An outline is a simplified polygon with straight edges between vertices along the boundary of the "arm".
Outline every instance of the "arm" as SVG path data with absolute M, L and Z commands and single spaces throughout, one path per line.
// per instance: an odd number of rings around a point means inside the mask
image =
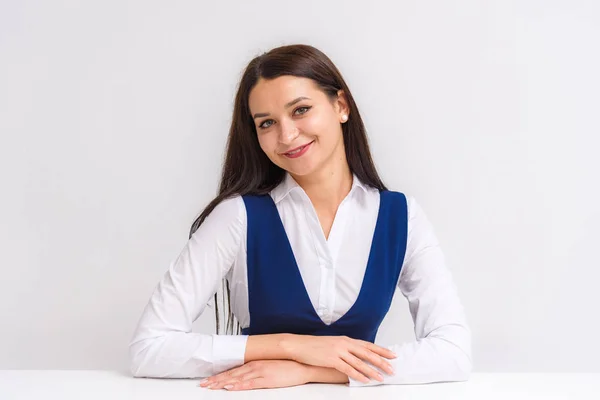
M 349 383 L 349 377 L 345 374 L 333 368 L 321 367 L 310 366 L 306 366 L 308 369 L 308 374 L 309 378 L 307 383 Z
M 410 311 L 415 327 L 416 341 L 408 343 L 394 345 L 389 347 L 399 357 L 390 361 L 396 372 L 393 376 L 385 376 L 383 384 L 412 384 L 468 380 L 472 368 L 471 357 L 471 333 L 451 275 L 445 263 L 444 257 L 433 229 L 425 214 L 414 198 L 409 197 L 409 229 L 406 255 L 398 284 L 399 288 L 408 301 Z M 350 379 L 350 386 L 363 386 L 362 383 Z M 379 384 L 377 381 L 367 385 Z
M 219 390 L 224 389 L 233 391 L 269 388 L 278 388 L 302 385 L 308 383 L 348 383 L 348 376 L 334 369 L 311 366 L 294 361 L 286 360 L 259 360 L 249 362 L 240 367 L 235 368 L 200 382 L 199 386 L 212 390 Z
M 176 259 L 172 261 L 166 273 L 155 289 L 143 312 L 130 344 L 130 370 L 134 377 L 165 377 L 178 378 L 203 377 L 229 369 L 242 364 L 247 336 L 206 335 L 192 332 L 192 323 L 199 317 L 233 263 L 245 230 L 246 216 L 241 198 L 227 199 L 219 204 L 192 236 Z
M 157 286 L 144 310 L 130 345 L 130 370 L 134 377 L 160 377 L 180 378 L 207 377 L 232 369 L 250 361 L 288 359 L 324 367 L 336 367 L 358 379 L 366 379 L 358 370 L 365 374 L 378 373 L 354 357 L 348 364 L 340 358 L 349 352 L 384 367 L 382 356 L 393 356 L 388 350 L 368 343 L 364 344 L 341 338 L 325 338 L 286 334 L 258 335 L 249 337 L 244 335 L 207 335 L 192 332 L 192 324 L 204 310 L 207 303 L 214 294 L 223 277 L 228 273 L 245 238 L 246 226 L 246 210 L 240 197 L 224 201 L 216 207 L 190 239 L 178 257 L 171 263 L 167 272 Z
M 289 334 L 252 335 L 247 340 L 244 363 L 262 360 L 291 360 L 313 368 L 309 371 L 324 373 L 328 383 L 332 379 L 339 381 L 341 376 L 345 377 L 344 383 L 348 381 L 349 376 L 365 383 L 369 382 L 369 378 L 383 380 L 383 376 L 377 377 L 378 371 L 373 367 L 374 365 L 391 374 L 389 359 L 395 357 L 393 352 L 369 342 L 353 339 L 343 336 L 318 336 Z M 314 380 L 321 375 L 317 374 L 310 375 Z M 217 376 L 215 380 L 220 380 L 222 376 Z
M 280 360 L 293 359 L 292 355 L 288 349 L 286 343 L 290 340 L 293 335 L 291 334 L 265 334 L 263 335 L 255 335 L 249 336 L 246 345 L 244 357 L 244 362 L 246 363 L 251 361 L 264 360 Z

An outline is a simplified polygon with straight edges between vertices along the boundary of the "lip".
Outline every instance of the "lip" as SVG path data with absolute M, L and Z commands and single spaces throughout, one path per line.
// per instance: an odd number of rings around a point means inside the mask
M 304 145 L 299 146 L 293 149 L 288 150 L 287 152 L 281 153 L 283 155 L 289 158 L 295 158 L 299 157 L 305 153 L 310 147 L 314 141 L 314 140 Z M 300 151 L 292 155 L 288 154 L 289 153 L 297 150 L 299 149 L 303 149 Z

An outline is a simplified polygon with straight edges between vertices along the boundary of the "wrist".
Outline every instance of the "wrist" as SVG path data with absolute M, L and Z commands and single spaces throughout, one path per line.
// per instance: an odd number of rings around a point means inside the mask
M 293 360 L 291 357 L 293 347 L 291 343 L 290 334 L 267 334 L 265 335 L 251 335 L 247 338 L 244 356 L 244 363 L 259 360 Z
M 307 383 L 348 383 L 349 379 L 347 375 L 333 368 L 321 367 L 306 365 L 307 373 Z

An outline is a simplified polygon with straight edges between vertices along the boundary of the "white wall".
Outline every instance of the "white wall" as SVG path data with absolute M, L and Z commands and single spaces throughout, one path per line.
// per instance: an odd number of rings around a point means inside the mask
M 474 331 L 475 371 L 599 371 L 600 227 L 599 95 L 600 91 L 600 5 L 594 0 L 444 1 L 213 1 L 2 1 L 0 5 L 0 271 L 0 368 L 17 369 L 73 368 L 126 369 L 128 342 L 151 291 L 185 243 L 191 222 L 215 193 L 235 88 L 243 67 L 254 56 L 277 45 L 301 42 L 314 45 L 330 56 L 344 74 L 364 116 L 378 167 L 388 186 L 416 196 L 434 223 Z M 412 325 L 404 299 L 399 296 L 377 340 L 387 343 L 413 339 Z M 195 323 L 195 331 L 213 331 L 211 309 Z

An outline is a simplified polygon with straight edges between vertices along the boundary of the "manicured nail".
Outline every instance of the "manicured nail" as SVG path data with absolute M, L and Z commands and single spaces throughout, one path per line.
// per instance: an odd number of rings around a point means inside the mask
M 224 389 L 228 390 L 234 387 L 232 386 L 234 385 L 228 384 L 230 385 L 226 385 L 225 384 Z
M 383 375 L 379 373 L 377 373 L 377 376 L 380 381 L 383 381 L 384 379 Z
M 204 379 L 200 381 L 199 384 L 200 385 L 204 384 L 209 381 L 207 380 L 209 379 Z

